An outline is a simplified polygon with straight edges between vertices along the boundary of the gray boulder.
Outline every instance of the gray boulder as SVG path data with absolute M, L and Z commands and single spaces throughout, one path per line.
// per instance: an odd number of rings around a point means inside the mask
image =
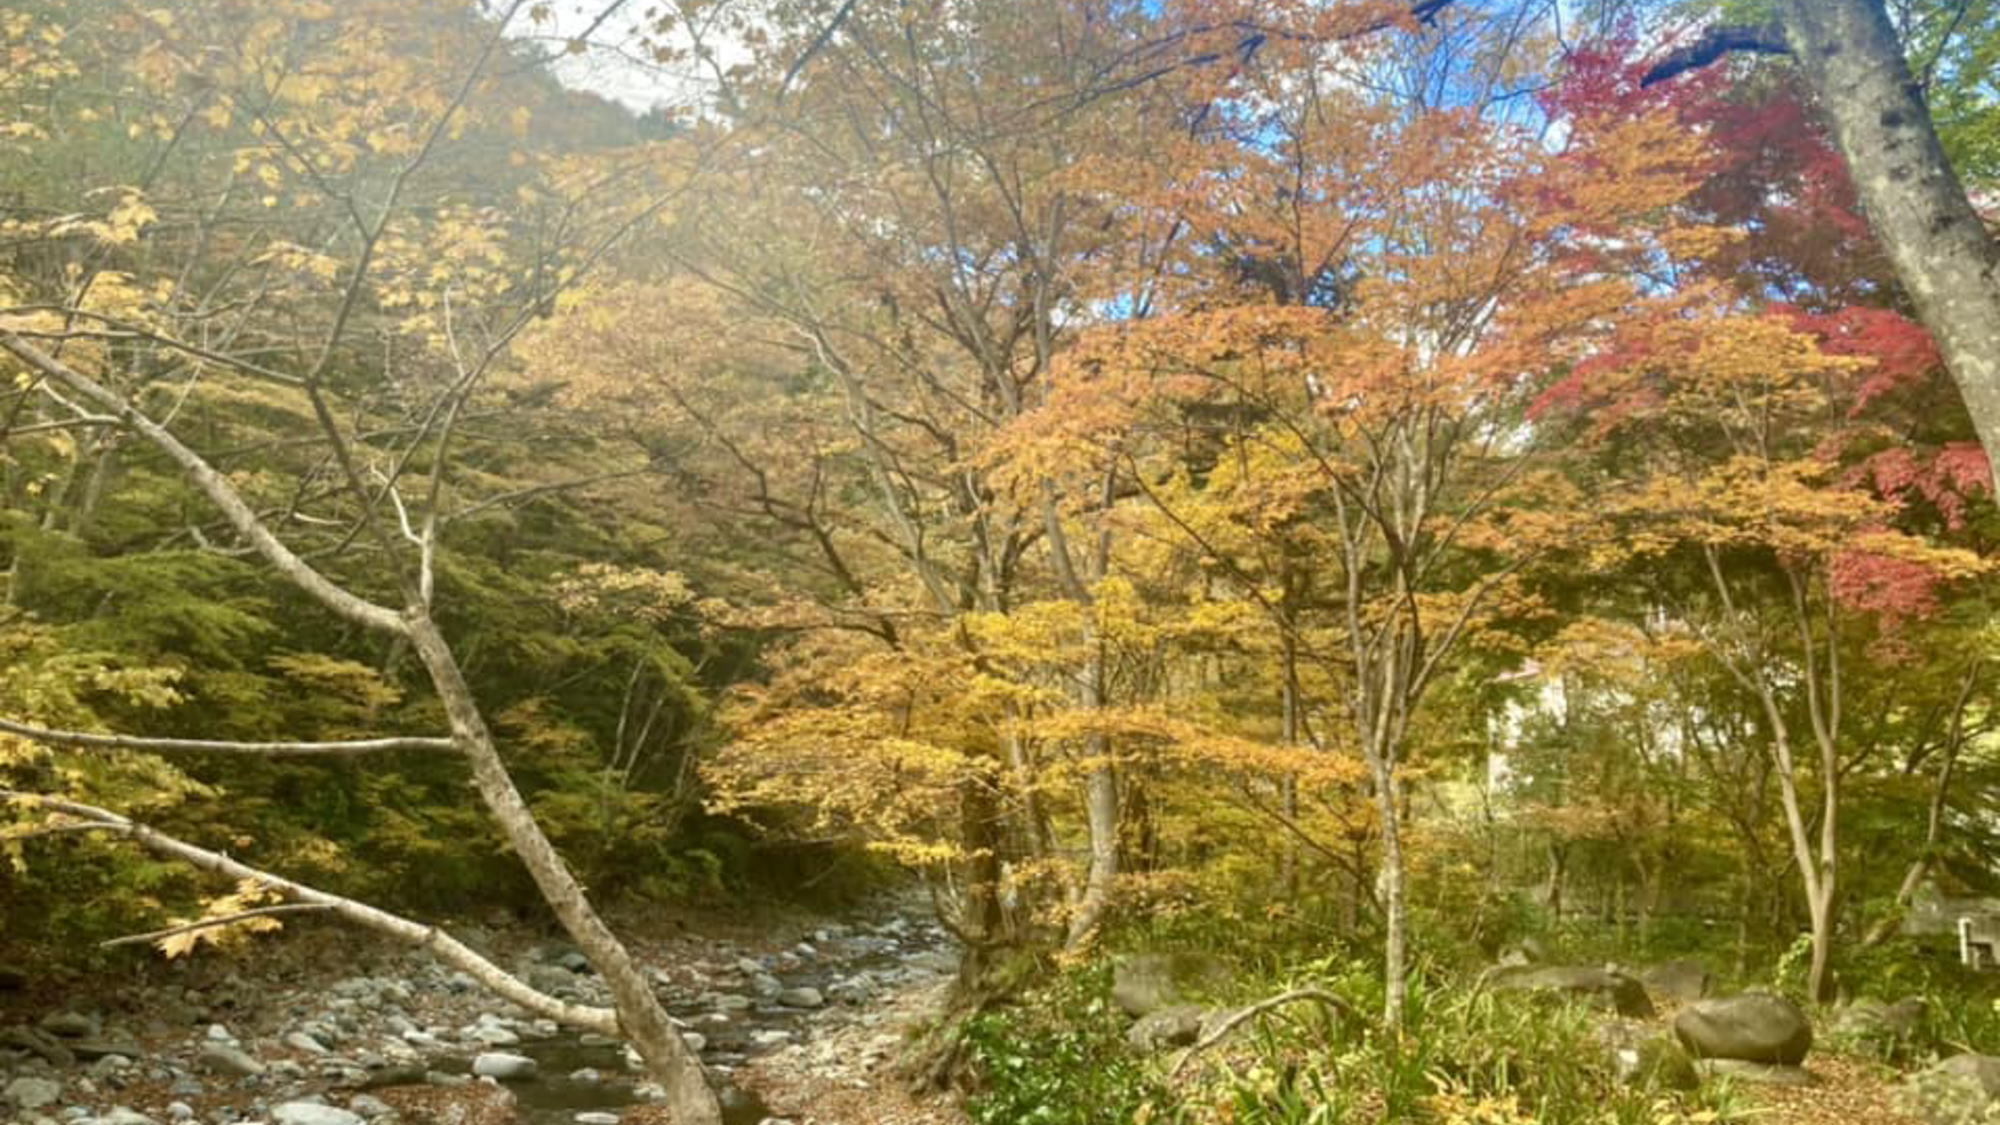
M 1700 962 L 1690 959 L 1674 959 L 1651 966 L 1642 972 L 1640 979 L 1645 986 L 1662 997 L 1680 1003 L 1690 1003 L 1706 998 L 1713 988 L 1713 977 Z
M 1748 993 L 1699 1001 L 1683 1009 L 1674 1020 L 1674 1034 L 1696 1059 L 1731 1059 L 1759 1063 L 1795 1066 L 1802 1062 L 1814 1042 L 1811 1023 L 1793 1002 L 1768 993 Z
M 57 1102 L 62 1096 L 62 1085 L 53 1079 L 25 1076 L 10 1081 L 0 1093 L 0 1099 L 25 1112 L 34 1111 Z
M 1611 969 L 1582 966 L 1504 966 L 1487 972 L 1486 986 L 1497 992 L 1523 992 L 1579 1001 L 1596 1008 L 1632 1018 L 1650 1018 L 1656 1013 L 1644 988 L 1636 979 Z
M 1113 966 L 1113 1001 L 1130 1016 L 1142 1016 L 1189 1001 L 1201 993 L 1218 990 L 1226 986 L 1232 975 L 1226 963 L 1212 956 L 1196 953 L 1151 953 L 1124 957 Z
M 547 994 L 556 995 L 573 994 L 577 984 L 576 975 L 555 965 L 534 962 L 526 967 L 523 977 L 530 987 Z
M 1929 1125 L 1983 1125 L 2000 1119 L 2000 1057 L 1960 1053 L 1911 1079 L 1904 1093 L 1910 1108 Z
M 275 1125 L 365 1125 L 364 1118 L 352 1111 L 324 1104 L 309 1102 L 289 1102 L 274 1107 L 271 1113 Z
M 1199 1006 L 1186 1004 L 1167 1007 L 1140 1017 L 1128 1030 L 1127 1041 L 1136 1051 L 1153 1052 L 1173 1047 L 1190 1045 L 1197 1041 L 1202 1032 L 1207 1011 Z
M 475 1057 L 472 1066 L 472 1074 L 504 1081 L 515 1081 L 531 1079 L 536 1075 L 537 1067 L 535 1060 L 521 1055 L 502 1052 L 484 1052 Z

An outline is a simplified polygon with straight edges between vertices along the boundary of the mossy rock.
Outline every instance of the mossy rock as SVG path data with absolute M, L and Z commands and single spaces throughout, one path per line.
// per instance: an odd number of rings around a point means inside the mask
M 1227 963 L 1211 955 L 1199 953 L 1172 952 L 1135 954 L 1121 958 L 1114 964 L 1112 996 L 1115 1003 L 1130 1016 L 1142 1017 L 1169 1007 L 1184 1004 L 1225 988 L 1234 976 Z

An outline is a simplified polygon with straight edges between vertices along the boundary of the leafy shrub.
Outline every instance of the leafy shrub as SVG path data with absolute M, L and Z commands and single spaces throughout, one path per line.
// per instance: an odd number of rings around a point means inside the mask
M 1594 1015 L 1575 1006 L 1542 1004 L 1418 977 L 1412 979 L 1408 1015 L 1411 1031 L 1399 1044 L 1372 1033 L 1329 1042 L 1298 1034 L 1266 1032 L 1251 1042 L 1256 1061 L 1229 1079 L 1228 1112 L 1238 1125 L 1315 1125 L 1358 1120 L 1434 1122 L 1451 1125 L 1658 1125 L 1662 1123 L 1727 1120 L 1734 1113 L 1727 1091 L 1705 1091 L 1684 1097 L 1644 1086 L 1622 1084 L 1611 1071 L 1609 1048 L 1595 1037 Z M 1328 986 L 1355 999 L 1359 1011 L 1380 992 L 1380 979 L 1352 971 Z
M 974 1016 L 961 1032 L 967 1059 L 979 1085 L 968 1106 L 977 1125 L 1131 1125 L 1136 1122 L 1166 1123 L 1177 1118 L 1164 1110 L 1169 1099 L 1145 1062 L 1128 1048 L 1124 1036 L 1127 1021 L 1110 1000 L 1110 967 L 1101 961 L 1085 968 L 1058 973 L 1044 986 L 1027 994 L 1019 1004 Z

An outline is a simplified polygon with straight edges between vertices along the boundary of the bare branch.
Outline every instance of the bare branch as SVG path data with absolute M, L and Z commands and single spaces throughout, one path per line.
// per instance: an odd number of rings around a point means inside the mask
M 1239 1025 L 1266 1012 L 1302 1000 L 1310 1000 L 1335 1011 L 1354 1015 L 1356 1010 L 1343 998 L 1321 988 L 1305 987 L 1281 993 L 1243 1008 L 1222 1021 L 1183 1053 L 1168 1071 L 1166 1077 L 1170 1080 L 1198 1053 L 1223 1040 Z
M 46 744 L 102 750 L 179 751 L 226 753 L 280 757 L 343 756 L 398 750 L 449 751 L 455 749 L 452 739 L 437 737 L 387 737 L 375 739 L 339 741 L 240 741 L 158 738 L 81 732 L 41 728 L 0 718 L 0 732 Z
M 331 905 L 311 903 L 290 903 L 251 909 L 216 918 L 208 918 L 159 930 L 123 936 L 99 942 L 100 949 L 135 944 L 145 944 L 172 936 L 225 926 L 256 917 L 303 912 L 323 912 L 331 909 Z
M 31 435 L 37 433 L 82 428 L 104 428 L 121 426 L 122 422 L 115 418 L 93 415 L 86 415 L 81 417 L 27 424 L 10 428 L 0 425 L 0 440 Z
M 300 903 L 323 907 L 337 916 L 427 950 L 444 963 L 465 972 L 495 994 L 537 1014 L 572 1026 L 609 1035 L 620 1035 L 618 1020 L 612 1010 L 568 1003 L 530 987 L 438 927 L 430 926 L 254 868 L 219 852 L 212 851 L 165 834 L 106 809 L 42 795 L 0 789 L 0 802 L 18 802 L 28 807 L 49 809 L 86 820 L 129 838 L 154 853 L 188 863 L 195 868 L 237 880 L 253 879 Z
M 1769 23 L 1755 26 L 1731 25 L 1711 27 L 1694 43 L 1670 53 L 1648 70 L 1641 80 L 1642 87 L 1650 87 L 1687 71 L 1707 67 L 1731 52 L 1789 55 L 1792 51 L 1779 24 Z

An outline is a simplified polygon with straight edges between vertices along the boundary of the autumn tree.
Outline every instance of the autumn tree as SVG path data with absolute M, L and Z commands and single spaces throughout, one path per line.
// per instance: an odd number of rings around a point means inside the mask
M 2000 251 L 1947 154 L 1924 94 L 1944 43 L 1937 43 L 1924 76 L 1916 74 L 1883 0 L 1778 0 L 1769 6 L 1770 23 L 1713 25 L 1695 42 L 1668 54 L 1648 73 L 1648 82 L 1665 81 L 1738 50 L 1790 55 L 1828 120 L 1872 225 L 1923 325 L 1930 330 L 1970 412 L 1989 460 L 2000 444 Z M 1962 4 L 1941 33 L 1947 41 L 1958 32 L 1967 8 Z
M 1379 98 L 1358 82 L 1296 80 L 1367 62 L 1369 47 L 1343 35 L 1277 35 L 1234 80 L 1251 96 L 1213 103 L 1202 176 L 1167 202 L 1184 209 L 1199 283 L 1175 289 L 1158 315 L 1102 329 L 1066 358 L 1058 398 L 1020 428 L 1028 477 L 1100 463 L 1124 464 L 1137 492 L 1218 567 L 1240 567 L 1243 556 L 1208 535 L 1217 522 L 1196 505 L 1243 506 L 1233 519 L 1251 527 L 1311 529 L 1327 579 L 1331 633 L 1304 629 L 1268 569 L 1228 574 L 1327 675 L 1339 694 L 1306 706 L 1329 714 L 1370 771 L 1381 843 L 1381 887 L 1387 931 L 1388 1023 L 1400 1023 L 1408 952 L 1400 788 L 1422 702 L 1473 640 L 1508 615 L 1533 611 L 1519 572 L 1559 540 L 1575 515 L 1525 410 L 1554 370 L 1635 298 L 1629 274 L 1605 272 L 1636 260 L 1605 254 L 1586 271 L 1562 246 L 1686 194 L 1697 149 L 1668 119 L 1579 121 L 1568 151 L 1552 158 L 1526 130 L 1426 96 Z M 1261 273 L 1233 272 L 1246 260 L 1291 281 L 1256 289 Z M 1189 437 L 1208 448 L 1194 468 L 1184 455 Z

